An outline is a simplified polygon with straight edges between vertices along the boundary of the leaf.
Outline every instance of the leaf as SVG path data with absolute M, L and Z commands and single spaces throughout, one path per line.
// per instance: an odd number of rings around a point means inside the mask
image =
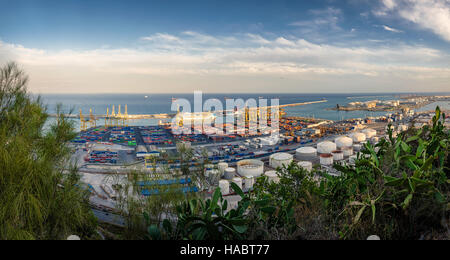
M 372 223 L 375 223 L 376 210 L 375 201 L 373 200 L 371 200 L 372 217 Z
M 386 182 L 385 185 L 388 186 L 397 186 L 402 185 L 402 184 L 404 181 L 405 180 L 401 178 L 397 178 L 389 176 L 384 176 Z
M 357 201 L 353 201 L 351 202 L 347 205 L 352 206 L 361 206 L 366 205 L 362 203 Z
M 403 203 L 402 204 L 402 208 L 405 209 L 408 207 L 412 200 L 413 196 L 413 195 L 411 192 L 405 199 Z
M 163 226 L 167 233 L 172 233 L 172 226 L 169 220 L 167 219 L 166 218 L 163 222 Z
M 419 136 L 415 136 L 408 138 L 406 141 L 406 143 L 409 143 L 415 141 L 419 139 Z
M 356 224 L 358 222 L 359 222 L 360 219 L 363 213 L 367 206 L 365 204 L 358 212 L 354 219 L 353 223 Z
M 244 198 L 245 196 L 243 192 L 239 187 L 238 185 L 233 182 L 231 184 L 232 189 L 240 196 L 242 197 L 240 198 Z
M 408 178 L 408 183 L 410 188 L 413 193 L 415 192 L 415 185 L 413 181 L 412 182 L 411 178 Z
M 443 195 L 438 191 L 435 192 L 435 197 L 438 202 L 441 203 L 445 203 L 445 199 Z
M 414 164 L 414 163 L 411 159 L 407 159 L 409 160 L 406 160 L 406 164 L 410 169 L 414 170 L 418 170 L 419 168 L 418 166 Z
M 236 231 L 237 232 L 241 234 L 245 233 L 247 231 L 248 227 L 247 225 L 233 225 L 233 227 Z
M 258 200 L 254 202 L 256 206 L 263 207 L 269 204 L 270 200 L 271 199 L 261 199 L 263 200 Z
M 401 146 L 403 151 L 408 153 L 410 150 L 411 149 L 409 145 L 404 142 L 401 142 Z
M 156 225 L 152 225 L 148 227 L 148 232 L 150 236 L 152 239 L 153 240 L 161 240 L 161 235 L 160 231 Z
M 211 209 L 213 212 L 218 205 L 218 202 L 219 200 L 222 196 L 220 188 L 217 188 L 214 193 L 213 196 L 213 198 L 211 202 Z
M 269 206 L 267 207 L 261 208 L 262 213 L 263 212 L 271 215 L 272 214 L 276 211 L 276 208 L 271 206 Z

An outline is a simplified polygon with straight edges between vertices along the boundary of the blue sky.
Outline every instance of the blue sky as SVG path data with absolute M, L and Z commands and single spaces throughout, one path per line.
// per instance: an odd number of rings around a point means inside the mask
M 30 88 L 36 92 L 187 92 L 199 89 L 208 92 L 305 92 L 450 91 L 450 2 L 446 0 L 366 0 L 272 1 L 266 0 L 248 1 L 163 1 L 11 0 L 0 0 L 0 64 L 14 59 L 29 72 L 31 79 Z

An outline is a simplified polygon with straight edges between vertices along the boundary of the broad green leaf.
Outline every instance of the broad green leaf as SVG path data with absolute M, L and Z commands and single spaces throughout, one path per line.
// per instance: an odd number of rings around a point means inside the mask
M 242 197 L 240 198 L 244 198 L 245 196 L 243 192 L 239 187 L 238 185 L 233 182 L 231 184 L 232 189 L 240 196 Z
M 237 225 L 233 225 L 233 227 L 238 233 L 242 234 L 246 232 L 248 228 L 248 226 L 246 225 L 240 225 L 242 226 Z
M 419 136 L 415 136 L 408 138 L 406 141 L 406 143 L 409 143 L 415 141 L 419 139 Z

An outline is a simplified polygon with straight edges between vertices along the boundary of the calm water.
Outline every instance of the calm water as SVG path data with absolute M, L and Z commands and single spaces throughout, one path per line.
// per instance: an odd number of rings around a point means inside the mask
M 124 105 L 128 104 L 128 114 L 148 114 L 173 113 L 177 111 L 171 111 L 172 98 L 184 98 L 189 100 L 193 106 L 193 94 L 88 94 L 46 94 L 42 96 L 44 102 L 47 106 L 49 113 L 55 113 L 57 103 L 62 105 L 65 113 L 72 111 L 77 114 L 80 108 L 86 115 L 91 107 L 94 114 L 106 114 L 107 107 L 111 109 L 112 105 L 116 105 L 116 113 L 118 104 L 122 106 L 122 114 L 124 111 Z M 325 98 L 329 102 L 295 107 L 290 107 L 285 110 L 291 116 L 302 116 L 333 120 L 339 120 L 353 118 L 363 118 L 367 116 L 378 116 L 386 114 L 385 112 L 351 111 L 347 112 L 341 111 L 325 110 L 336 105 L 346 105 L 350 102 L 361 101 L 366 101 L 375 99 L 382 100 L 387 100 L 398 99 L 402 94 L 237 94 L 233 95 L 227 94 L 203 94 L 203 102 L 208 99 L 213 98 L 221 100 L 225 106 L 225 98 L 241 98 L 245 100 L 252 98 L 257 100 L 261 97 L 269 100 L 273 98 L 278 98 L 280 104 L 286 104 L 321 100 Z M 136 125 L 157 124 L 158 120 L 133 120 L 129 125 Z M 102 120 L 98 120 L 98 125 L 103 124 Z

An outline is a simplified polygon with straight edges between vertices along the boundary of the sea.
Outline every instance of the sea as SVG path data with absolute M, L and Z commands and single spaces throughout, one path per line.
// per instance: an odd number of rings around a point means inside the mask
M 88 114 L 91 108 L 94 114 L 106 114 L 107 108 L 111 111 L 114 104 L 117 113 L 118 105 L 121 105 L 123 114 L 125 105 L 128 107 L 128 114 L 150 114 L 177 113 L 172 110 L 172 101 L 175 99 L 186 99 L 190 101 L 192 105 L 192 112 L 194 109 L 194 94 L 159 94 L 143 93 L 141 94 L 41 94 L 42 101 L 46 105 L 48 114 L 56 113 L 57 105 L 61 105 L 62 111 L 66 113 L 79 114 L 79 108 L 84 114 Z M 243 99 L 244 101 L 250 99 L 267 99 L 269 105 L 271 99 L 278 99 L 280 105 L 325 100 L 328 102 L 284 108 L 288 116 L 297 116 L 331 120 L 335 121 L 356 118 L 375 117 L 387 114 L 387 112 L 353 111 L 338 111 L 329 109 L 339 105 L 344 106 L 351 102 L 361 101 L 362 102 L 376 99 L 379 100 L 397 100 L 403 96 L 412 95 L 407 93 L 365 94 L 206 94 L 204 93 L 202 97 L 204 103 L 207 99 L 217 99 L 223 102 L 224 108 L 226 99 Z M 146 125 L 157 125 L 160 119 L 140 119 L 138 120 L 130 120 L 129 125 L 135 126 Z M 450 109 L 450 102 L 445 101 L 428 105 L 417 111 L 433 110 L 436 105 L 440 105 L 443 109 Z M 414 95 L 420 96 L 427 95 L 449 95 L 449 93 L 414 93 Z M 76 127 L 79 127 L 79 119 L 74 119 Z M 101 119 L 97 122 L 97 126 L 105 123 Z

